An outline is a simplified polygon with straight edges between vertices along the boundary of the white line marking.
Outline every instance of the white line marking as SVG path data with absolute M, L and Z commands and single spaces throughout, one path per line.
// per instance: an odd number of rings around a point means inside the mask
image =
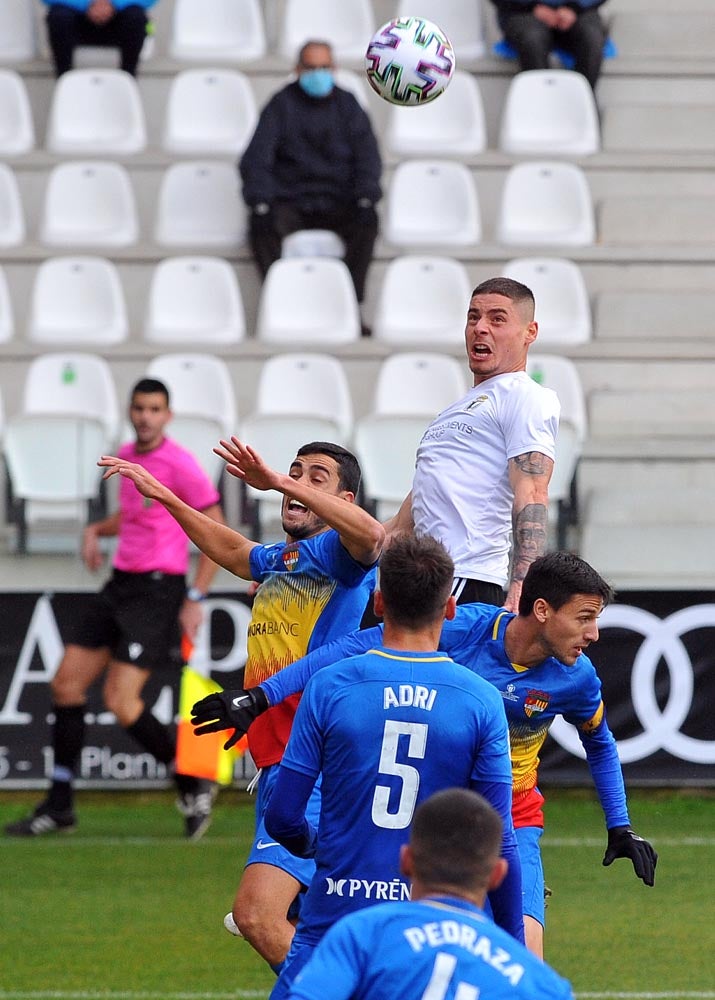
M 603 838 L 587 838 L 551 837 L 545 833 L 541 846 L 565 848 L 598 847 L 605 846 L 606 834 L 605 829 Z M 715 846 L 715 837 L 700 836 L 696 837 L 653 837 L 651 842 L 656 846 L 667 847 L 699 847 L 704 846 L 708 847 Z
M 0 1000 L 265 1000 L 269 995 L 268 991 L 240 990 L 226 992 L 194 992 L 122 991 L 89 991 L 85 990 L 69 991 L 24 991 L 0 990 Z
M 671 991 L 667 992 L 576 992 L 577 1000 L 682 1000 L 686 998 L 690 1000 L 712 1000 L 715 996 L 715 992 L 711 991 L 696 992 L 692 991 Z
M 196 850 L 196 845 L 183 837 L 152 837 L 130 836 L 84 837 L 77 835 L 53 836 L 49 835 L 32 840 L 34 850 L 39 844 L 60 846 L 64 849 L 87 846 L 133 846 L 144 847 L 150 845 L 186 845 L 187 849 Z M 565 848 L 569 849 L 606 847 L 606 832 L 604 828 L 603 837 L 561 837 L 545 834 L 541 844 L 548 848 Z M 709 836 L 675 837 L 653 837 L 651 841 L 656 847 L 715 847 L 715 837 Z M 228 846 L 236 847 L 238 841 L 233 837 L 209 835 L 201 841 L 201 845 Z M 14 845 L 27 844 L 29 840 L 22 838 L 4 840 L 4 849 Z

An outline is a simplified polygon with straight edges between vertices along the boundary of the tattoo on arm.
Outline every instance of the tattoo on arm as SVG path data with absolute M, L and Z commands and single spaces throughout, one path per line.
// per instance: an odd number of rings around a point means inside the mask
M 547 510 L 546 505 L 538 503 L 532 503 L 527 505 L 514 516 L 512 565 L 511 580 L 523 580 L 531 563 L 545 552 L 547 537 Z
M 520 472 L 528 475 L 537 476 L 546 474 L 547 470 L 547 460 L 544 455 L 536 451 L 532 451 L 515 457 L 512 460 Z

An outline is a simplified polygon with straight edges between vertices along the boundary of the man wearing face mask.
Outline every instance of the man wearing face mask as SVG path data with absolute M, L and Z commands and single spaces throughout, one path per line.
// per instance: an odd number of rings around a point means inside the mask
M 380 179 L 382 165 L 378 146 L 369 118 L 353 95 L 335 84 L 333 55 L 329 43 L 310 39 L 301 48 L 296 69 L 297 79 L 278 91 L 263 109 L 253 136 L 240 161 L 243 197 L 250 211 L 249 233 L 252 252 L 263 278 L 271 264 L 281 256 L 282 238 L 301 229 L 329 229 L 339 234 L 345 245 L 344 259 L 352 277 L 359 302 L 363 300 L 366 276 L 379 226 L 375 206 L 381 196 Z

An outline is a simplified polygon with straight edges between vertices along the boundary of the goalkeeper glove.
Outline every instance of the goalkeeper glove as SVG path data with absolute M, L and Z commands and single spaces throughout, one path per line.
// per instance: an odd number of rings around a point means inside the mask
M 194 727 L 194 733 L 198 736 L 233 728 L 234 732 L 224 745 L 224 749 L 228 750 L 245 734 L 256 717 L 269 708 L 268 699 L 260 686 L 245 690 L 241 688 L 212 693 L 194 704 L 191 711 L 191 722 Z
M 617 857 L 631 858 L 636 876 L 643 880 L 646 885 L 653 886 L 658 855 L 649 842 L 635 834 L 633 830 L 628 827 L 621 826 L 608 829 L 608 845 L 602 862 L 603 866 L 609 866 Z

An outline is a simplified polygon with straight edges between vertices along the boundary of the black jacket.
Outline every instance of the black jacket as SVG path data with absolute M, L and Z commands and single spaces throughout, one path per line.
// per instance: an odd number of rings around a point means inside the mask
M 253 136 L 240 161 L 244 200 L 250 208 L 261 202 L 270 204 L 276 200 L 294 201 L 303 209 L 328 210 L 337 203 L 353 202 L 365 197 L 375 204 L 381 196 L 380 180 L 382 165 L 377 142 L 367 115 L 351 93 L 336 86 L 326 98 L 310 98 L 294 81 L 271 98 L 261 114 Z

